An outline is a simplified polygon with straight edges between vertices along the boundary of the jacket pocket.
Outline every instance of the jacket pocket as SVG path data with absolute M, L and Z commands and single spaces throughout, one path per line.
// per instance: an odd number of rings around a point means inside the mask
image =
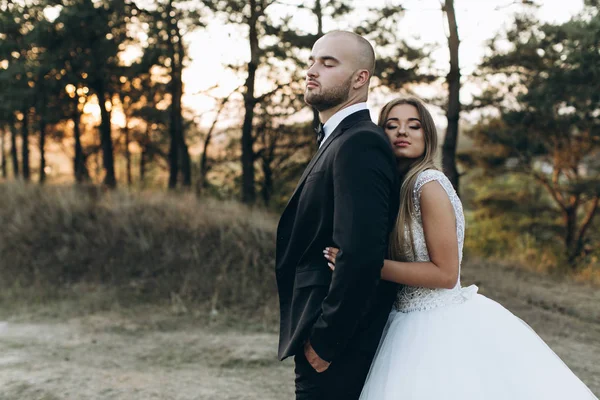
M 331 272 L 324 268 L 315 269 L 303 270 L 297 271 L 295 277 L 294 286 L 296 289 L 313 286 L 329 286 L 331 282 Z

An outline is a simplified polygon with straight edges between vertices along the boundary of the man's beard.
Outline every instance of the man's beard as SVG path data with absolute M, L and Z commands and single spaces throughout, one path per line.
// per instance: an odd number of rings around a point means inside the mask
M 306 91 L 304 99 L 307 104 L 313 107 L 318 111 L 322 111 L 330 109 L 344 102 L 348 99 L 351 87 L 352 77 L 348 77 L 350 78 L 340 85 L 328 90 L 324 90 L 320 93 L 314 93 L 310 91 Z

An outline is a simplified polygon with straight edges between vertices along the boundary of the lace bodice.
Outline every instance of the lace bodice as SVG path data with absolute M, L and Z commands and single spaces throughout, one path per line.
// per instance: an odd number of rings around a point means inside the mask
M 406 227 L 404 252 L 409 262 L 426 262 L 430 260 L 423 229 L 420 206 L 420 196 L 423 186 L 429 182 L 436 181 L 441 185 L 447 194 L 453 207 L 456 219 L 456 229 L 458 241 L 459 267 L 459 276 L 464 242 L 465 223 L 462 204 L 451 183 L 442 172 L 435 170 L 427 170 L 420 173 L 417 178 L 413 192 L 415 208 L 412 229 L 415 251 L 413 252 L 409 238 L 408 227 Z M 406 312 L 431 309 L 448 304 L 455 304 L 464 302 L 476 288 L 461 288 L 460 277 L 453 289 L 434 289 L 405 286 L 400 289 L 394 307 L 397 311 Z

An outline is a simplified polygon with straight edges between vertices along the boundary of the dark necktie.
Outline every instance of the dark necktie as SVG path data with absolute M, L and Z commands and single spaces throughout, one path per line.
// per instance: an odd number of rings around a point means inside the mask
M 315 128 L 317 143 L 317 148 L 319 148 L 325 136 L 324 130 L 323 128 L 323 124 L 322 125 L 321 122 L 317 128 Z

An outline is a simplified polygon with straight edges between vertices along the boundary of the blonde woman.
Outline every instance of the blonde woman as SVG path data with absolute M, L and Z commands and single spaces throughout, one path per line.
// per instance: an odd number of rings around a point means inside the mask
M 378 120 L 392 144 L 400 175 L 405 176 L 400 193 L 400 207 L 395 229 L 390 240 L 390 260 L 385 260 L 381 273 L 382 279 L 402 284 L 361 394 L 360 400 L 468 400 L 597 399 L 528 325 L 497 303 L 477 293 L 477 286 L 462 288 L 459 279 L 465 224 L 461 202 L 448 179 L 435 166 L 434 160 L 437 147 L 437 133 L 432 117 L 421 101 L 415 98 L 401 98 L 384 105 Z M 335 269 L 336 248 L 326 248 L 324 253 L 331 269 Z

